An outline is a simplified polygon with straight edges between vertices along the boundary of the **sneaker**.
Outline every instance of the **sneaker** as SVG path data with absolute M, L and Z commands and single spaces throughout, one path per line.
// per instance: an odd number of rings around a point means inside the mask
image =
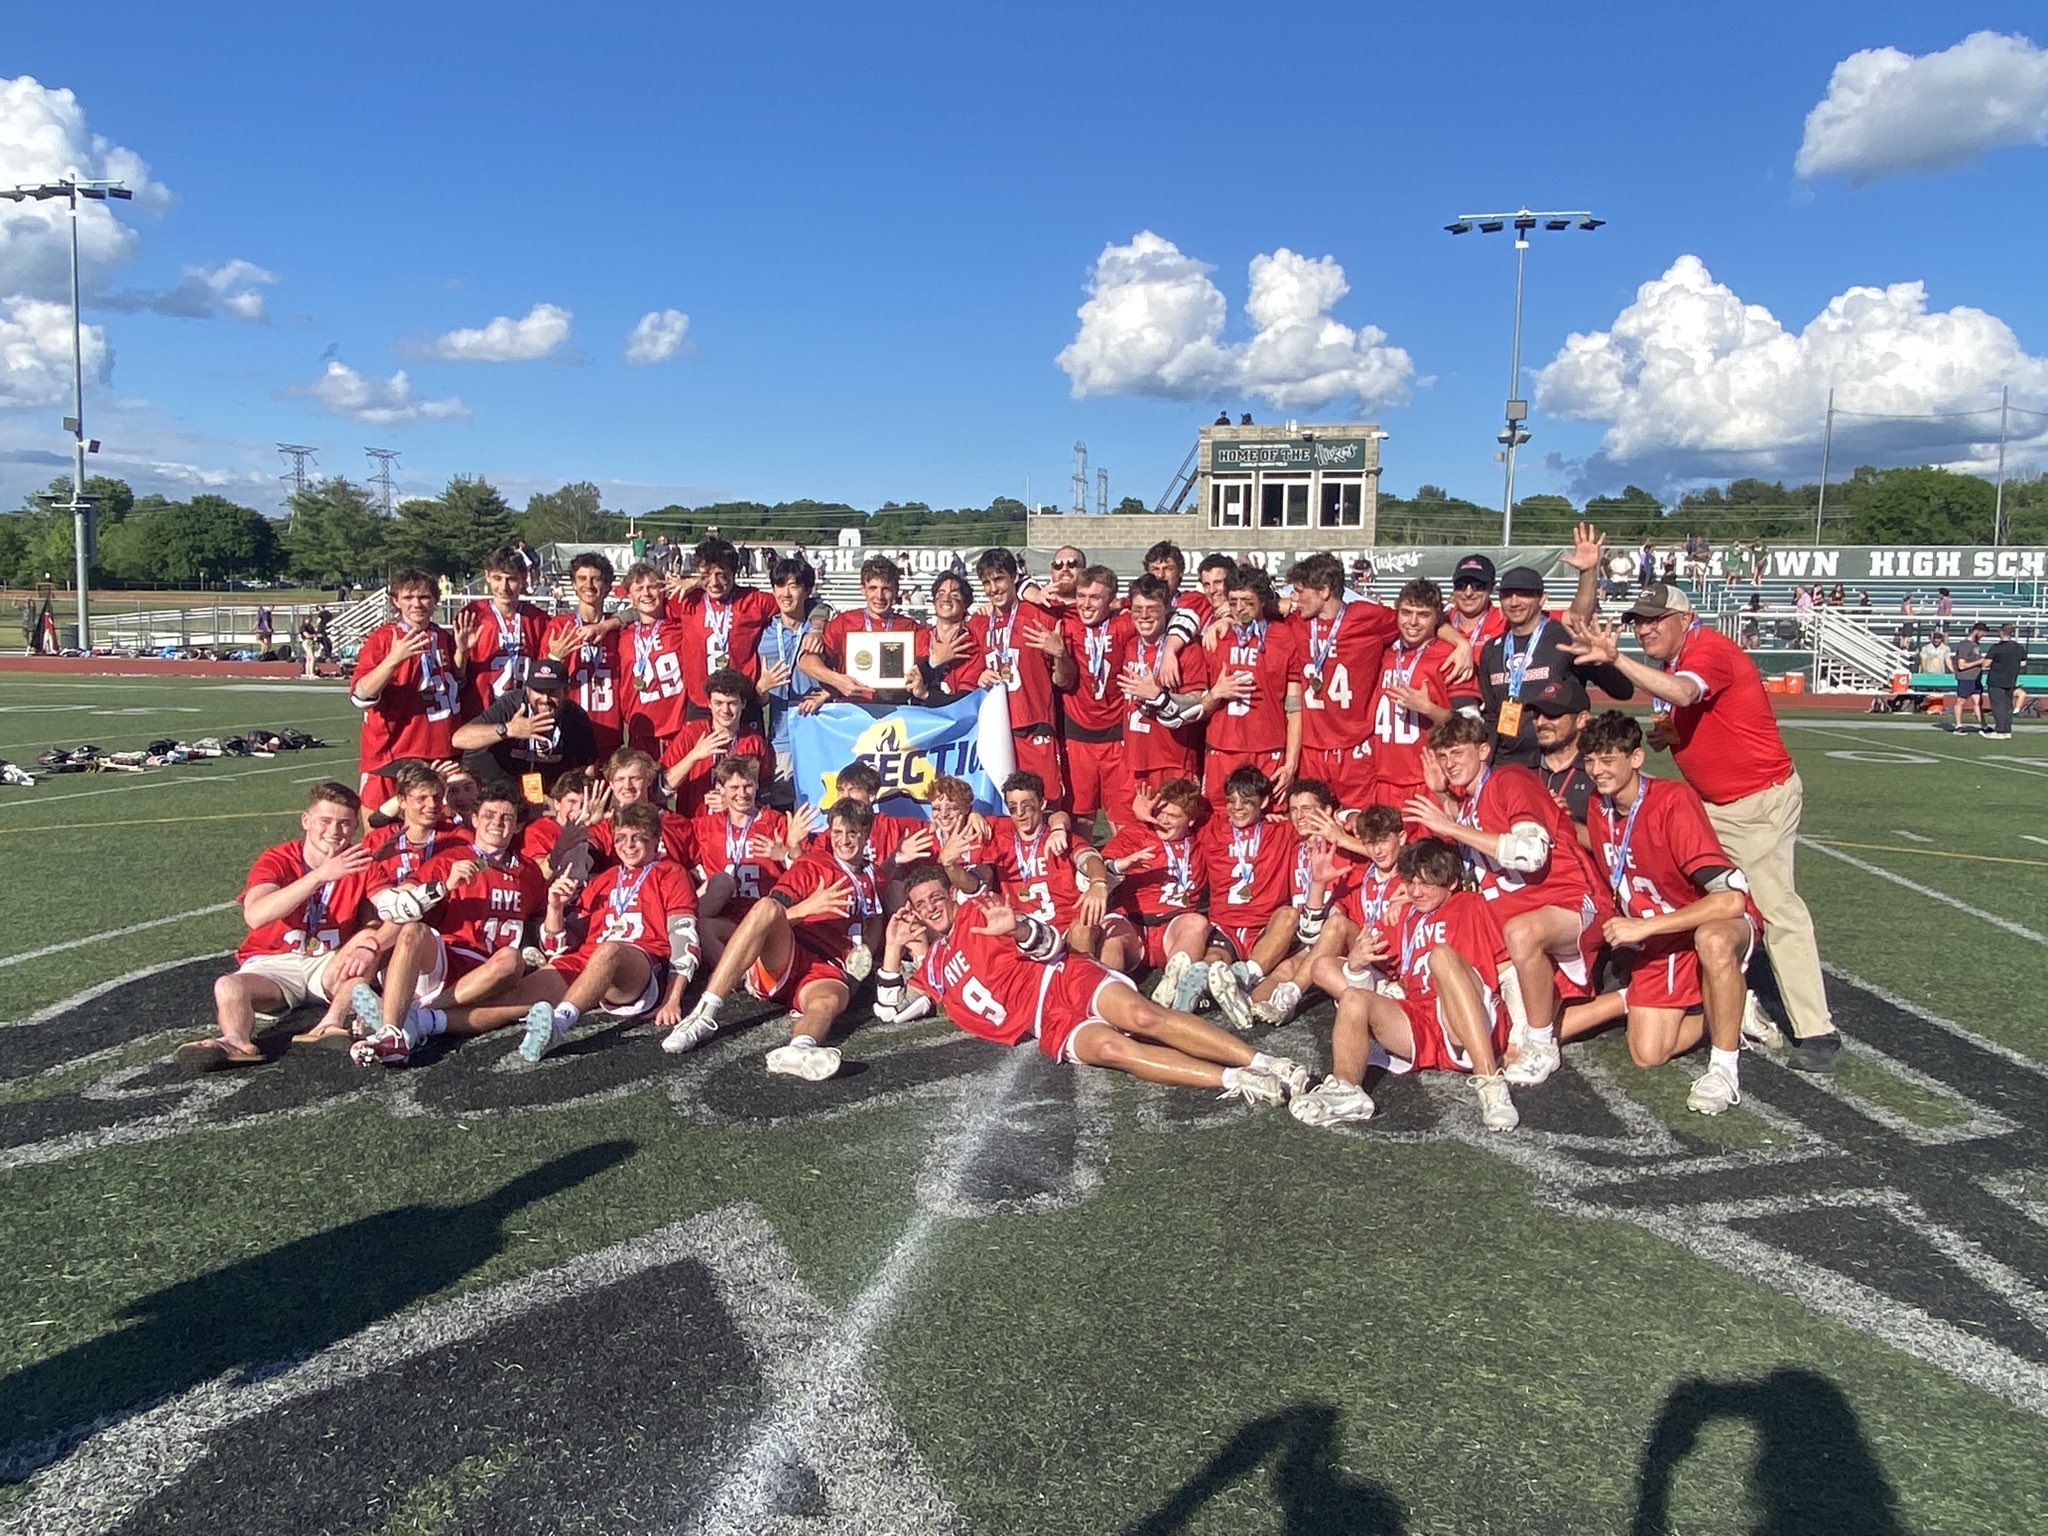
M 1265 1072 L 1247 1067 L 1238 1069 L 1238 1080 L 1236 1086 L 1223 1089 L 1217 1097 L 1223 1100 L 1236 1099 L 1253 1106 L 1279 1106 L 1286 1101 L 1286 1088 L 1281 1079 Z
M 1282 1056 L 1266 1055 L 1262 1064 L 1256 1068 L 1281 1080 L 1288 1088 L 1290 1100 L 1308 1092 L 1311 1075 L 1306 1067 L 1290 1058 Z
M 1520 1051 L 1515 1060 L 1503 1067 L 1500 1075 L 1507 1083 L 1519 1086 L 1531 1086 L 1543 1083 L 1559 1068 L 1562 1054 L 1554 1036 L 1548 1039 L 1539 1038 L 1531 1031 L 1520 1043 Z
M 516 1050 L 519 1057 L 530 1064 L 538 1064 L 556 1042 L 552 1004 L 540 1001 L 533 1004 L 527 1014 L 522 1039 Z
M 1768 1016 L 1755 993 L 1751 992 L 1746 995 L 1744 1011 L 1740 1027 L 1741 1039 L 1755 1050 L 1771 1053 L 1783 1052 L 1786 1048 L 1787 1041 L 1775 1022 Z
M 373 988 L 366 982 L 357 982 L 351 990 L 350 1003 L 355 1022 L 355 1032 L 359 1041 L 372 1040 L 383 1031 L 382 1002 Z
M 1838 1031 L 1831 1030 L 1823 1034 L 1795 1039 L 1785 1057 L 1785 1064 L 1796 1070 L 1814 1073 L 1831 1073 L 1836 1069 L 1837 1059 L 1842 1047 L 1842 1037 Z
M 1252 1010 L 1256 1019 L 1269 1024 L 1283 1023 L 1291 1018 L 1301 1001 L 1303 991 L 1296 983 L 1283 982 L 1276 985 L 1273 991 L 1267 999 L 1253 1003 Z
M 1327 1076 L 1313 1091 L 1292 1098 L 1288 1105 L 1289 1112 L 1300 1122 L 1314 1126 L 1327 1126 L 1347 1122 L 1361 1122 L 1371 1118 L 1377 1106 L 1364 1088 Z
M 766 1056 L 766 1069 L 771 1073 L 796 1077 L 811 1082 L 825 1081 L 837 1073 L 841 1064 L 841 1053 L 835 1048 L 811 1044 L 789 1043 L 771 1050 Z
M 414 1045 L 402 1031 L 381 1031 L 376 1034 L 356 1041 L 350 1047 L 350 1059 L 359 1066 L 381 1066 L 389 1068 L 402 1068 L 409 1064 Z
M 1208 967 L 1207 988 L 1219 1011 L 1230 1026 L 1240 1033 L 1249 1031 L 1254 1023 L 1251 1003 L 1233 967 L 1213 963 Z
M 1175 1002 L 1182 980 L 1193 961 L 1189 954 L 1177 952 L 1167 958 L 1160 977 L 1151 994 L 1152 1000 L 1162 1006 L 1176 1006 Z
M 1192 962 L 1186 966 L 1179 979 L 1172 1003 L 1173 1010 L 1184 1013 L 1193 1013 L 1200 998 L 1207 995 L 1210 966 L 1205 962 Z
M 1500 1132 L 1516 1129 L 1520 1122 L 1519 1113 L 1514 1104 L 1504 1074 L 1488 1076 L 1474 1074 L 1471 1079 L 1480 1101 L 1482 1123 L 1488 1130 Z
M 715 1035 L 719 1027 L 716 1017 L 700 1000 L 699 1004 L 674 1027 L 662 1041 L 662 1049 L 669 1054 L 681 1054 L 695 1049 L 707 1042 Z
M 539 946 L 527 945 L 521 948 L 520 955 L 522 965 L 527 972 L 539 970 L 547 964 L 547 956 Z
M 1725 1068 L 1718 1064 L 1714 1064 L 1694 1082 L 1687 1099 L 1687 1110 L 1708 1115 L 1719 1115 L 1742 1100 L 1738 1085 Z

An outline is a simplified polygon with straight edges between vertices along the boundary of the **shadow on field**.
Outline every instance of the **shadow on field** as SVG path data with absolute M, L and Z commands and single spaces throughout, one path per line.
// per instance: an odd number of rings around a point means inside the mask
M 1406 1510 L 1401 1501 L 1381 1485 L 1352 1475 L 1336 1464 L 1339 1410 L 1326 1403 L 1304 1403 L 1243 1425 L 1217 1454 L 1153 1513 L 1125 1528 L 1121 1536 L 1164 1536 L 1184 1529 L 1209 1501 L 1271 1462 L 1271 1489 L 1284 1519 L 1283 1536 L 1401 1536 L 1406 1529 Z
M 1692 1452 L 1702 1428 L 1717 1420 L 1740 1420 L 1753 1427 L 1757 1442 L 1747 1481 L 1750 1527 L 1759 1536 L 1903 1536 L 1896 1496 L 1865 1437 L 1852 1407 L 1835 1383 L 1811 1371 L 1782 1368 L 1756 1380 L 1719 1382 L 1694 1378 L 1679 1383 L 1668 1396 L 1643 1450 L 1632 1536 L 1668 1536 L 1670 1492 L 1678 1465 Z
M 616 1139 L 559 1156 L 475 1201 L 449 1206 L 414 1204 L 381 1213 L 271 1249 L 152 1293 L 123 1310 L 127 1325 L 0 1379 L 0 1482 L 19 1482 L 59 1458 L 89 1434 L 220 1375 L 239 1370 L 244 1382 L 343 1339 L 457 1281 L 501 1250 L 507 1220 L 538 1200 L 566 1191 L 628 1159 L 638 1144 Z

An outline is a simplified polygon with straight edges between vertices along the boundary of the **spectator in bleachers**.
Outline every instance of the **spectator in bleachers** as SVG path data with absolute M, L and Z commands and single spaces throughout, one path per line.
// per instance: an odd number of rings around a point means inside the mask
M 1984 728 L 1983 674 L 1986 664 L 1984 644 L 1988 629 L 1982 622 L 1973 625 L 1955 650 L 1953 668 L 1957 681 L 1954 703 L 1953 731 L 1960 733 L 1963 729 L 1963 709 L 1966 700 L 1974 712 L 1976 730 L 1982 735 Z
M 1926 643 L 1919 648 L 1917 673 L 1953 675 L 1953 656 L 1944 630 L 1937 628 Z
M 1954 604 L 1948 588 L 1943 587 L 1938 589 L 1935 610 L 1936 615 L 1945 619 L 1953 615 Z
M 1837 582 L 1828 593 L 1827 600 L 1828 606 L 1838 608 L 1844 606 L 1846 601 L 1845 589 L 1841 583 Z
M 1986 676 L 1994 729 L 1979 734 L 1988 739 L 2010 740 L 2015 704 L 2015 694 L 2026 659 L 2025 647 L 2016 639 L 2016 626 L 2010 622 L 2000 625 L 1999 639 L 1986 650 Z
M 1872 606 L 1870 595 L 1866 589 L 1859 589 L 1857 596 L 1858 600 L 1856 606 L 1860 610 L 1870 610 Z

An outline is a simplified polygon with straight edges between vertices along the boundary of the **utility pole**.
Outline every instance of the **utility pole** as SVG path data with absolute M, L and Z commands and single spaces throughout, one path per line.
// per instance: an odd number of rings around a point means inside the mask
M 387 518 L 393 513 L 394 485 L 391 469 L 399 456 L 399 450 L 365 448 L 365 452 L 374 467 L 374 471 L 368 478 L 369 485 L 379 488 L 381 495 L 382 509 Z

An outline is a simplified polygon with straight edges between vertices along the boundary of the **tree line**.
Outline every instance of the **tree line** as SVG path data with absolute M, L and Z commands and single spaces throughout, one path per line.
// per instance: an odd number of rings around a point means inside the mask
M 946 508 L 892 500 L 871 511 L 829 501 L 729 501 L 698 507 L 670 504 L 633 518 L 604 506 L 597 486 L 581 481 L 535 495 L 517 512 L 488 479 L 457 475 L 437 497 L 407 499 L 387 515 L 367 487 L 337 476 L 291 495 L 286 517 L 276 518 L 212 493 L 177 502 L 156 494 L 139 497 L 119 478 L 89 477 L 85 490 L 96 502 L 95 584 L 141 587 L 280 578 L 315 586 L 380 580 L 391 570 L 408 564 L 460 579 L 477 572 L 487 552 L 520 534 L 534 545 L 627 543 L 635 529 L 689 545 L 714 529 L 728 538 L 790 546 L 830 546 L 842 527 L 861 527 L 865 542 L 882 547 L 1019 545 L 1025 538 L 1027 508 L 1017 499 L 997 496 L 986 508 Z M 1669 503 L 1635 485 L 1579 503 L 1555 494 L 1531 495 L 1516 503 L 1517 543 L 1568 544 L 1575 521 L 1594 519 L 1617 546 L 1649 538 L 1663 545 L 1698 532 L 1717 545 L 1741 539 L 1810 542 L 1819 515 L 1824 543 L 1991 544 L 1995 486 L 1983 477 L 1936 468 L 1861 468 L 1828 487 L 1823 510 L 1820 486 L 1749 478 L 1691 490 Z M 1411 497 L 1381 495 L 1377 533 L 1382 544 L 1491 544 L 1499 538 L 1500 508 L 1458 498 L 1426 483 Z M 61 584 L 73 569 L 71 516 L 35 496 L 19 511 L 0 515 L 0 584 L 21 586 L 49 576 Z M 2031 474 L 2007 478 L 2001 515 L 2004 543 L 2048 544 L 2048 479 Z M 71 481 L 58 477 L 46 497 L 68 502 Z M 1152 510 L 1127 496 L 1110 517 Z M 1110 521 L 1098 541 L 1117 544 Z

